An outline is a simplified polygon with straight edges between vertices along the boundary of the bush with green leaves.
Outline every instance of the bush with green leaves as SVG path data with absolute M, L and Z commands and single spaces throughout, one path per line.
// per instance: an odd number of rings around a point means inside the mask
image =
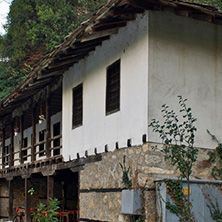
M 167 159 L 170 159 L 172 164 L 175 165 L 180 172 L 182 178 L 190 179 L 189 178 L 192 172 L 193 163 L 196 161 L 198 154 L 198 149 L 194 147 L 195 133 L 197 129 L 194 124 L 198 120 L 192 116 L 191 108 L 187 108 L 186 103 L 187 99 L 183 99 L 182 96 L 178 96 L 179 100 L 180 110 L 181 115 L 182 113 L 182 121 L 180 121 L 177 115 L 174 110 L 169 110 L 169 108 L 166 104 L 162 105 L 162 111 L 164 121 L 162 126 L 159 121 L 153 118 L 148 127 L 152 127 L 154 132 L 158 133 L 164 145 L 162 152 L 165 154 Z
M 125 162 L 126 164 L 126 159 L 125 161 L 126 156 L 124 154 L 123 159 L 123 164 L 121 163 L 119 163 L 121 167 L 123 175 L 122 176 L 122 184 L 129 189 L 133 188 L 132 187 L 132 179 L 130 179 L 131 175 L 132 171 L 131 173 L 131 169 L 129 166 L 127 169 Z
M 187 212 L 189 212 L 187 218 L 191 218 L 192 216 L 191 210 L 192 206 L 190 202 L 190 177 L 192 173 L 192 168 L 197 159 L 198 153 L 198 149 L 194 147 L 195 137 L 195 133 L 197 129 L 194 124 L 197 119 L 193 117 L 190 107 L 187 107 L 186 103 L 187 99 L 183 99 L 182 96 L 178 96 L 179 100 L 180 111 L 180 115 L 176 114 L 175 110 L 170 110 L 166 104 L 162 105 L 163 123 L 161 124 L 159 120 L 153 119 L 149 125 L 149 127 L 152 127 L 154 132 L 159 134 L 163 144 L 163 149 L 161 150 L 165 155 L 166 159 L 170 159 L 172 164 L 179 170 L 180 174 L 180 179 L 184 178 L 187 180 L 188 188 L 188 196 L 187 201 L 189 209 Z M 186 219 L 181 221 L 187 221 Z
M 38 207 L 37 207 L 35 212 L 32 213 L 32 215 L 35 221 L 42 222 L 57 222 L 59 220 L 58 217 L 56 217 L 58 213 L 57 212 L 59 209 L 59 205 L 58 207 L 59 202 L 57 198 L 52 199 L 50 197 L 48 206 L 47 206 L 44 204 L 40 203 Z

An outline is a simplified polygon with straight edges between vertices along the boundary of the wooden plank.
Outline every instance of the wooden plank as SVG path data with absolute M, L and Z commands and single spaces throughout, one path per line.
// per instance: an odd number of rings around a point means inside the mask
M 50 112 L 51 111 L 50 108 L 50 98 L 49 98 L 45 100 L 47 101 L 45 103 L 46 111 L 46 157 L 49 158 L 51 157 L 51 149 L 50 151 L 51 145 L 51 127 Z
M 35 147 L 36 139 L 36 105 L 33 109 L 32 116 L 32 151 L 31 149 L 32 157 L 32 162 L 33 164 L 36 159 L 36 154 L 35 156 L 36 150 L 36 145 Z
M 49 204 L 50 197 L 51 198 L 55 197 L 54 196 L 54 191 L 53 193 L 54 189 L 54 177 L 50 176 L 47 176 L 47 204 Z
M 9 207 L 8 205 L 9 209 L 8 208 L 9 215 L 9 220 L 12 221 L 13 217 L 13 191 L 12 184 L 12 180 L 9 180 L 8 182 L 9 196 Z
M 68 69 L 66 68 L 64 69 L 58 70 L 51 72 L 47 72 L 46 70 L 42 71 L 41 75 L 39 77 L 38 75 L 38 80 L 45 79 L 43 78 L 55 77 L 63 74 L 63 72 L 64 72 Z
M 93 32 L 89 34 L 84 36 L 81 40 L 81 42 L 83 42 L 91 40 L 95 40 L 95 39 L 103 37 L 113 35 L 111 34 L 116 34 L 118 33 L 118 29 L 115 27 L 109 28 L 111 27 L 105 26 L 101 26 L 97 27 L 94 27 L 96 28 L 92 30 L 95 30 L 95 32 L 91 31 Z M 98 33 L 96 30 L 100 28 L 100 29 L 104 28 L 104 31 L 99 31 Z M 107 29 L 109 30 L 106 30 Z
M 25 221 L 27 222 L 31 222 L 30 211 L 30 194 L 28 192 L 31 187 L 30 184 L 30 179 L 26 177 L 25 178 Z
M 64 58 L 68 57 L 66 56 L 74 55 L 78 55 L 83 53 L 88 52 L 95 50 L 95 46 L 88 46 L 90 47 L 86 47 L 82 49 L 76 49 L 70 48 L 66 49 L 66 51 L 62 53 L 64 54 L 59 55 L 59 57 Z
M 19 140 L 20 148 L 20 154 L 19 152 L 20 161 L 21 165 L 24 161 L 23 160 L 22 154 L 23 142 L 23 131 L 24 119 L 22 115 L 20 118 L 20 142 Z
M 6 167 L 5 166 L 4 162 L 5 158 L 4 160 L 5 152 L 5 128 L 3 128 L 2 131 L 2 168 Z
M 13 121 L 10 126 L 10 158 L 9 156 L 10 160 L 9 165 L 11 168 L 14 164 L 14 160 L 13 162 L 14 156 L 13 157 L 14 147 L 14 126 Z
M 108 25 L 104 24 L 105 25 L 100 25 L 93 27 L 93 32 L 97 32 L 98 34 L 101 33 L 101 36 L 105 36 L 109 34 L 106 34 L 106 32 L 108 33 L 110 32 L 111 34 L 110 35 L 118 33 L 118 29 L 122 27 L 126 26 L 127 23 L 125 22 L 123 22 L 121 23 Z M 116 30 L 113 32 L 112 34 L 112 30 Z
M 70 65 L 75 63 L 76 62 L 77 62 L 83 58 L 87 55 L 88 55 L 88 52 L 87 52 L 85 53 L 84 53 L 80 55 L 64 59 L 60 60 L 57 59 L 53 64 L 49 65 L 49 69 L 50 69 L 66 65 Z
M 102 44 L 102 41 L 108 40 L 110 38 L 109 36 L 105 36 L 105 37 L 98 38 L 94 40 L 84 41 L 86 42 L 80 42 L 80 41 L 75 43 L 73 47 L 74 51 L 76 49 L 80 50 L 78 49 L 83 49 L 83 48 L 91 46 L 91 47 L 93 46 L 95 47 Z
M 126 9 L 118 8 L 114 8 L 113 11 L 113 17 L 121 15 L 128 15 L 133 14 L 144 13 L 144 9 L 142 8 L 137 8 L 131 7 Z

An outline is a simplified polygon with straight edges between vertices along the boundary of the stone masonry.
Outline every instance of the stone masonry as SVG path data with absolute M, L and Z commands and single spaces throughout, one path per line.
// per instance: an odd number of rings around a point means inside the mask
M 169 160 L 166 161 L 164 154 L 159 150 L 162 148 L 162 144 L 154 144 L 146 143 L 145 145 L 130 147 L 122 149 L 117 149 L 113 152 L 107 152 L 102 154 L 102 161 L 88 164 L 85 166 L 84 170 L 80 171 L 80 220 L 84 221 L 89 220 L 94 221 L 121 222 L 125 222 L 129 221 L 127 216 L 124 216 L 121 212 L 121 192 L 124 187 L 122 183 L 122 170 L 119 163 L 122 163 L 124 155 L 126 156 L 126 167 L 131 166 L 133 178 L 137 169 L 138 175 L 138 186 L 147 188 L 144 196 L 145 200 L 146 220 L 148 222 L 156 222 L 156 207 L 155 200 L 156 196 L 154 179 L 161 177 L 178 177 L 179 173 L 174 166 L 171 165 Z M 208 149 L 200 149 L 199 156 L 195 166 L 194 165 L 192 178 L 212 179 L 210 172 L 212 167 L 208 160 Z M 154 151 L 151 147 L 157 145 L 157 150 Z

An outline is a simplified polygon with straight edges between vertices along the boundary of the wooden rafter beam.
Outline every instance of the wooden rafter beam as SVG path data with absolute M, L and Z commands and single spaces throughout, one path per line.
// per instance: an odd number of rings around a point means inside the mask
M 97 32 L 95 29 L 89 34 L 84 36 L 81 40 L 81 42 L 84 42 L 97 39 L 98 38 L 99 38 L 112 35 L 115 34 L 119 33 L 118 32 L 118 29 L 114 28 L 113 30 L 113 28 L 108 30 L 102 31 Z
M 143 8 L 127 7 L 129 8 L 124 9 L 126 8 L 122 9 L 124 8 L 114 8 L 113 11 L 113 17 L 123 15 L 133 15 L 143 13 L 145 10 Z
M 60 75 L 63 75 L 61 74 L 67 70 L 67 68 L 63 68 L 65 69 L 62 69 L 54 71 L 51 72 L 46 69 L 42 71 L 41 75 L 37 77 L 37 80 L 41 80 L 42 79 L 51 77 L 55 76 L 56 77 Z
M 94 31 L 92 32 L 99 32 L 105 36 L 106 31 L 109 32 L 109 31 L 112 32 L 109 30 L 117 29 L 116 32 L 116 33 L 118 32 L 118 28 L 120 28 L 126 26 L 127 22 L 120 22 L 122 23 L 110 24 L 103 24 L 95 26 L 94 26 L 92 30 Z
M 81 54 L 81 55 L 68 58 L 64 59 L 58 59 L 55 61 L 54 62 L 54 63 L 49 65 L 49 69 L 55 68 L 58 67 L 62 67 L 68 65 L 70 66 L 71 65 L 77 62 L 83 58 L 87 55 L 89 54 L 87 53 L 83 53 L 85 54 Z
M 79 41 L 74 43 L 73 48 L 74 49 L 79 49 L 83 48 L 82 49 L 86 47 L 93 46 L 95 47 L 99 45 L 104 41 L 109 39 L 111 37 L 107 36 L 106 36 L 92 40 L 85 41 L 83 42 Z

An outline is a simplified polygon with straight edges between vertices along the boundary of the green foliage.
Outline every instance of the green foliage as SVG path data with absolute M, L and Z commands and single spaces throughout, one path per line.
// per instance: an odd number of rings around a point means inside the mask
M 34 194 L 34 188 L 33 187 L 29 189 L 28 192 L 31 196 Z
M 0 99 L 7 95 L 16 85 L 22 79 L 27 75 L 27 66 L 34 67 L 38 61 L 42 59 L 45 54 L 52 50 L 64 40 L 64 37 L 74 30 L 80 23 L 92 15 L 93 12 L 102 4 L 106 2 L 106 0 L 100 0 L 96 1 L 92 0 L 82 0 L 84 1 L 70 0 L 13 0 L 10 7 L 10 11 L 8 15 L 7 22 L 4 27 L 6 31 L 5 35 L 0 37 L 0 79 L 4 81 L 0 85 Z M 6 59 L 8 62 L 3 64 L 1 63 Z
M 1 62 L 0 65 L 0 99 L 3 99 L 7 94 L 8 96 L 9 92 L 13 90 L 18 82 L 22 80 L 25 77 L 20 76 L 19 73 L 9 67 L 6 62 Z
M 211 199 L 209 199 L 209 204 L 207 204 L 208 209 L 209 208 L 212 219 L 216 221 L 217 222 L 222 221 L 222 213 L 218 203 L 216 199 L 216 204 L 213 203 Z
M 132 186 L 132 179 L 130 179 L 131 175 L 131 169 L 130 167 L 126 168 L 125 161 L 126 156 L 124 154 L 123 159 L 123 164 L 119 163 L 121 167 L 123 173 L 122 178 L 122 182 L 127 188 L 131 188 Z
M 222 10 L 222 1 L 220 0 L 188 0 L 189 2 L 203 4 L 210 5 L 214 6 L 220 10 Z
M 198 149 L 194 147 L 195 137 L 195 133 L 197 129 L 194 124 L 197 119 L 193 117 L 190 107 L 187 107 L 186 103 L 187 99 L 183 99 L 182 96 L 178 96 L 179 100 L 180 111 L 181 121 L 178 116 L 174 110 L 169 110 L 169 108 L 166 104 L 162 105 L 163 123 L 162 125 L 158 120 L 154 119 L 153 118 L 149 126 L 152 127 L 154 132 L 158 133 L 164 145 L 163 149 L 161 150 L 165 155 L 166 159 L 170 159 L 172 164 L 180 171 L 180 177 L 187 179 L 188 188 L 188 192 L 187 199 L 182 193 L 182 184 L 181 180 L 175 181 L 166 181 L 168 191 L 170 195 L 173 202 L 166 202 L 166 208 L 178 216 L 180 222 L 191 222 L 195 221 L 195 220 L 191 211 L 192 205 L 190 201 L 190 176 L 192 173 L 192 169 L 193 165 L 197 159 L 198 153 Z
M 56 217 L 58 209 L 59 209 L 58 205 L 59 203 L 58 199 L 55 198 L 53 199 L 50 198 L 48 207 L 45 205 L 41 203 L 37 208 L 36 212 L 32 213 L 32 215 L 35 221 L 44 222 L 56 222 L 58 221 L 58 217 Z
M 198 149 L 194 148 L 194 143 L 196 128 L 194 125 L 196 118 L 193 117 L 191 110 L 191 108 L 187 108 L 186 103 L 187 100 L 182 98 L 182 96 L 178 96 L 179 100 L 180 110 L 182 117 L 182 121 L 179 121 L 178 115 L 172 110 L 170 111 L 168 105 L 164 104 L 161 111 L 163 115 L 164 123 L 161 125 L 159 121 L 153 118 L 149 126 L 152 127 L 154 132 L 158 133 L 164 145 L 162 152 L 166 155 L 166 158 L 171 160 L 171 163 L 177 167 L 181 174 L 181 177 L 188 179 L 192 172 L 192 168 L 193 164 L 196 160 L 198 155 Z
M 190 209 L 192 206 L 190 202 L 189 202 L 187 198 L 183 193 L 182 180 L 173 180 L 167 179 L 163 181 L 167 184 L 166 185 L 167 193 L 170 195 L 171 199 L 171 201 L 166 201 L 166 209 L 167 209 L 172 213 L 178 216 L 180 222 L 194 222 L 195 220 L 193 214 L 190 214 Z
M 217 163 L 216 166 L 213 167 L 212 170 L 211 174 L 215 180 L 222 180 L 222 143 L 220 143 L 216 136 L 212 134 L 208 129 L 207 132 L 211 137 L 217 144 L 216 150 L 209 152 L 209 161 L 212 163 Z
M 83 0 L 79 1 L 79 4 L 82 9 L 83 10 L 88 12 L 88 14 L 90 14 L 99 8 L 101 5 L 106 3 L 108 1 L 106 0 L 102 0 L 98 1 L 92 0 Z

